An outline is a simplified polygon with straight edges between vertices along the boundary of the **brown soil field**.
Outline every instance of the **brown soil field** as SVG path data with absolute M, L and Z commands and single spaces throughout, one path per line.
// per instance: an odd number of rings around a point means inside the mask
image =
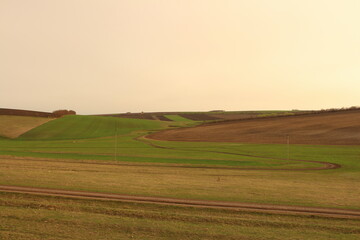
M 54 117 L 52 113 L 47 112 L 43 112 L 26 110 L 12 109 L 0 108 L 0 115 L 4 115 L 21 116 L 26 116 L 37 117 L 41 117 L 48 118 L 46 117 L 52 118 Z
M 202 121 L 213 120 L 217 120 L 222 119 L 217 117 L 216 117 L 205 114 L 178 114 L 182 117 L 195 121 Z
M 314 114 L 279 117 L 238 120 L 204 124 L 196 127 L 166 130 L 146 136 L 151 139 L 173 141 L 188 141 L 211 142 L 233 142 L 256 143 L 275 143 L 282 144 L 287 143 L 287 135 L 291 144 L 308 144 L 331 145 L 360 145 L 360 110 L 349 111 L 329 112 Z
M 130 113 L 126 114 L 107 114 L 97 115 L 100 116 L 106 116 L 117 117 L 124 118 L 139 119 L 152 120 L 156 120 L 158 119 L 154 118 L 153 114 L 147 113 Z
M 159 119 L 157 120 L 166 121 L 173 121 L 169 119 L 163 115 L 154 116 Z
M 253 118 L 259 117 L 259 115 L 263 115 L 265 113 L 253 111 L 247 111 L 249 112 L 243 111 L 245 112 L 222 112 L 218 113 L 214 112 L 189 113 L 179 112 L 154 112 L 132 113 L 125 113 L 103 114 L 98 114 L 95 116 L 107 116 L 127 118 L 138 119 L 158 120 L 165 121 L 173 121 L 169 119 L 164 115 L 179 115 L 190 120 L 197 121 L 203 121 L 220 120 L 218 121 L 227 120 L 233 120 Z M 300 111 L 296 114 L 300 114 L 305 113 Z M 275 116 L 270 116 L 273 117 Z
M 208 116 L 217 118 L 218 119 L 231 120 L 240 119 L 253 118 L 258 116 L 260 114 L 254 113 L 247 113 L 241 114 L 235 113 L 233 114 L 208 114 Z

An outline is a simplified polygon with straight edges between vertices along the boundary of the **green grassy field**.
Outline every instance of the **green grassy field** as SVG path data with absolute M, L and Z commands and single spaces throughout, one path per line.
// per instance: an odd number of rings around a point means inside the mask
M 178 115 L 165 115 L 165 117 L 173 121 L 180 122 L 193 122 L 193 120 L 188 119 Z
M 166 142 L 147 140 L 139 141 L 137 138 L 149 132 L 137 129 L 134 133 L 120 134 L 116 137 L 111 137 L 88 139 L 56 140 L 28 140 L 24 141 L 16 140 L 0 140 L 1 147 L 0 154 L 4 155 L 23 156 L 60 159 L 99 160 L 113 160 L 125 162 L 146 162 L 187 164 L 227 166 L 251 167 L 288 168 L 308 168 L 321 166 L 320 164 L 288 161 L 286 160 L 262 158 L 265 157 L 281 157 L 286 158 L 287 151 L 281 145 L 278 150 L 271 154 L 267 152 L 263 153 L 259 152 L 263 146 L 259 145 L 255 148 L 257 151 L 254 156 L 242 156 L 234 154 L 241 153 L 248 154 L 252 152 L 253 145 L 214 143 L 207 144 L 197 143 L 186 143 Z M 156 148 L 149 144 L 155 144 L 163 148 Z M 224 151 L 224 148 L 226 153 L 217 153 L 213 151 Z M 272 148 L 276 148 L 275 144 Z
M 111 117 L 89 116 L 81 116 L 69 115 L 42 125 L 25 133 L 18 138 L 20 140 L 30 140 L 28 139 L 41 140 L 75 139 L 92 138 L 112 136 L 116 134 L 126 134 L 138 129 L 146 130 L 151 129 L 161 129 L 161 124 L 157 121 L 133 119 L 122 119 Z
M 276 144 L 206 143 L 170 142 L 145 139 L 141 137 L 156 130 L 174 126 L 174 122 L 169 123 L 160 121 L 114 118 L 109 117 L 69 116 L 52 121 L 32 130 L 16 139 L 0 138 L 0 184 L 117 193 L 145 196 L 154 196 L 197 199 L 341 208 L 360 209 L 360 190 L 358 186 L 360 179 L 360 146 L 327 146 L 291 145 L 289 149 L 284 145 Z M 104 231 L 122 223 L 123 229 L 109 231 L 106 239 L 130 238 L 134 233 L 136 239 L 211 239 L 215 238 L 238 239 L 245 236 L 249 239 L 293 239 L 293 235 L 301 239 L 355 239 L 360 236 L 354 220 L 317 219 L 313 223 L 309 217 L 271 215 L 217 210 L 156 206 L 144 204 L 104 203 L 100 201 L 70 200 L 61 198 L 37 197 L 20 194 L 1 193 L 0 230 L 2 239 L 54 239 L 67 238 L 74 230 L 71 225 L 78 225 L 80 230 L 75 239 L 83 239 L 90 235 L 92 227 L 101 233 L 100 227 L 105 226 Z M 311 170 L 309 169 L 324 166 L 318 163 L 295 162 L 291 159 L 322 161 L 340 164 L 342 168 L 330 170 Z M 113 215 L 115 206 L 132 213 L 132 216 L 118 214 Z M 195 219 L 200 214 L 200 226 L 186 219 Z M 65 226 L 62 232 L 57 231 L 56 225 Z M 205 229 L 213 229 L 204 235 L 199 234 Z M 75 211 L 66 207 L 76 203 Z M 169 223 L 177 215 L 180 220 Z M 155 212 L 159 211 L 163 211 L 160 218 Z M 279 221 L 279 225 L 271 225 L 275 221 Z M 186 232 L 178 230 L 186 227 Z M 31 222 L 35 228 L 28 227 Z M 309 170 L 295 171 L 300 168 Z M 308 231 L 302 231 L 311 225 Z M 47 205 L 57 210 L 48 209 Z M 289 150 L 290 160 L 287 160 Z

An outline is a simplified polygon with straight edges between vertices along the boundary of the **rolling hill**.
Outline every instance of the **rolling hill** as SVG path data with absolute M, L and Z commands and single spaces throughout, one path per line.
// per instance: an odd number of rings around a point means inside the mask
M 28 131 L 43 124 L 52 120 L 54 119 L 50 118 L 37 117 L 23 116 L 16 116 L 0 115 L 0 136 L 8 138 L 15 138 Z
M 360 110 L 349 111 L 329 112 L 315 114 L 291 116 L 264 118 L 249 119 L 205 124 L 198 127 L 167 130 L 150 135 L 149 138 L 160 140 L 179 141 L 221 142 L 267 143 L 286 143 L 289 135 L 290 143 L 297 144 L 317 144 L 321 145 L 325 144 L 334 145 L 360 145 Z
M 161 126 L 161 122 L 157 121 L 134 119 L 117 118 L 111 117 L 89 116 L 70 115 L 55 120 L 42 125 L 27 132 L 20 136 L 18 139 L 27 140 L 51 140 L 74 139 L 93 138 L 100 137 L 113 136 L 116 134 L 125 134 L 138 129 L 144 130 L 157 129 Z

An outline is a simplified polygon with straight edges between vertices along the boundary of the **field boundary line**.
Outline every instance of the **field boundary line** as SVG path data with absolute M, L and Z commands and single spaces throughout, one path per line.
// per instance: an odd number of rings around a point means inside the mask
M 306 207 L 302 206 L 280 205 L 249 203 L 235 202 L 219 201 L 184 199 L 163 197 L 139 196 L 122 194 L 108 193 L 92 192 L 45 188 L 29 187 L 20 186 L 0 185 L 0 191 L 5 192 L 10 192 L 41 195 L 65 197 L 80 198 L 86 198 L 102 200 L 108 200 L 149 203 L 195 207 L 229 209 L 234 209 L 250 211 L 256 211 L 274 213 L 300 214 L 332 217 L 341 218 L 353 218 L 360 219 L 360 210 L 355 210 L 332 208 Z
M 142 136 L 134 138 L 134 140 L 145 143 L 146 144 L 155 148 L 166 149 L 170 150 L 191 151 L 206 152 L 223 154 L 239 156 L 250 157 L 260 158 L 267 159 L 290 161 L 297 162 L 318 163 L 323 165 L 323 167 L 309 168 L 277 168 L 279 169 L 272 168 L 274 169 L 268 168 L 241 168 L 244 170 L 263 170 L 292 171 L 296 171 L 319 170 L 324 170 L 337 169 L 343 167 L 339 164 L 321 161 L 309 160 L 292 159 L 282 158 L 276 158 L 263 156 L 253 155 L 247 154 L 235 153 L 220 151 L 199 150 L 195 149 L 185 149 L 172 147 L 168 147 L 157 145 L 153 142 L 148 141 L 150 140 L 154 140 L 155 139 L 147 138 L 148 134 L 147 136 Z M 240 168 L 232 168 L 235 169 L 242 169 Z

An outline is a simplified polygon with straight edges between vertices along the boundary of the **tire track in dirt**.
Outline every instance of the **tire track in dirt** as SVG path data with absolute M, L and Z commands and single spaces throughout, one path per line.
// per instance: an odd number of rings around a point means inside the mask
M 93 162 L 92 160 L 88 161 L 69 161 L 58 159 L 50 159 L 25 157 L 23 158 L 15 158 L 12 156 L 0 156 L 0 160 L 5 159 L 10 159 L 14 161 L 25 161 L 38 162 L 59 163 L 79 164 L 88 165 L 108 166 L 129 167 L 143 167 L 166 168 L 173 168 L 196 169 L 204 169 L 227 170 L 258 170 L 260 169 L 244 168 L 223 167 L 199 166 L 198 166 L 194 164 L 190 165 L 191 164 L 185 165 L 179 165 L 170 163 L 168 165 L 160 163 L 158 164 L 147 164 L 137 163 L 123 162 L 119 161 L 118 163 L 111 163 L 106 162 L 102 163 L 98 162 Z M 259 170 L 277 170 L 275 169 L 267 169 L 264 168 Z M 219 176 L 221 175 L 217 175 L 215 176 Z
M 77 191 L 56 189 L 16 186 L 0 185 L 0 191 L 5 192 L 11 192 L 29 194 L 45 195 L 49 196 L 68 197 L 86 199 L 108 200 L 117 201 L 136 202 L 169 205 L 187 206 L 192 207 L 214 208 L 221 209 L 234 209 L 246 211 L 276 213 L 295 214 L 319 216 L 323 216 L 337 218 L 351 218 L 360 219 L 360 210 L 355 210 L 332 208 L 306 207 L 302 206 L 279 205 L 248 203 L 237 202 L 215 201 L 203 200 L 183 199 L 162 197 L 140 196 L 127 195 L 123 194 L 105 193 L 81 191 Z
M 333 163 L 321 161 L 309 160 L 289 159 L 281 158 L 277 158 L 267 157 L 255 155 L 245 154 L 235 153 L 220 151 L 199 150 L 195 149 L 185 149 L 169 147 L 159 146 L 161 145 L 156 145 L 155 143 L 147 141 L 147 136 L 142 136 L 134 138 L 134 140 L 144 143 L 155 148 L 165 149 L 170 150 L 193 151 L 215 153 L 238 156 L 253 157 L 273 160 L 279 160 L 290 161 L 299 162 L 316 163 L 324 165 L 322 167 L 306 168 L 271 168 L 273 169 L 267 168 L 230 168 L 233 170 L 270 170 L 291 171 L 295 171 L 316 170 L 325 170 L 342 168 L 340 164 Z

